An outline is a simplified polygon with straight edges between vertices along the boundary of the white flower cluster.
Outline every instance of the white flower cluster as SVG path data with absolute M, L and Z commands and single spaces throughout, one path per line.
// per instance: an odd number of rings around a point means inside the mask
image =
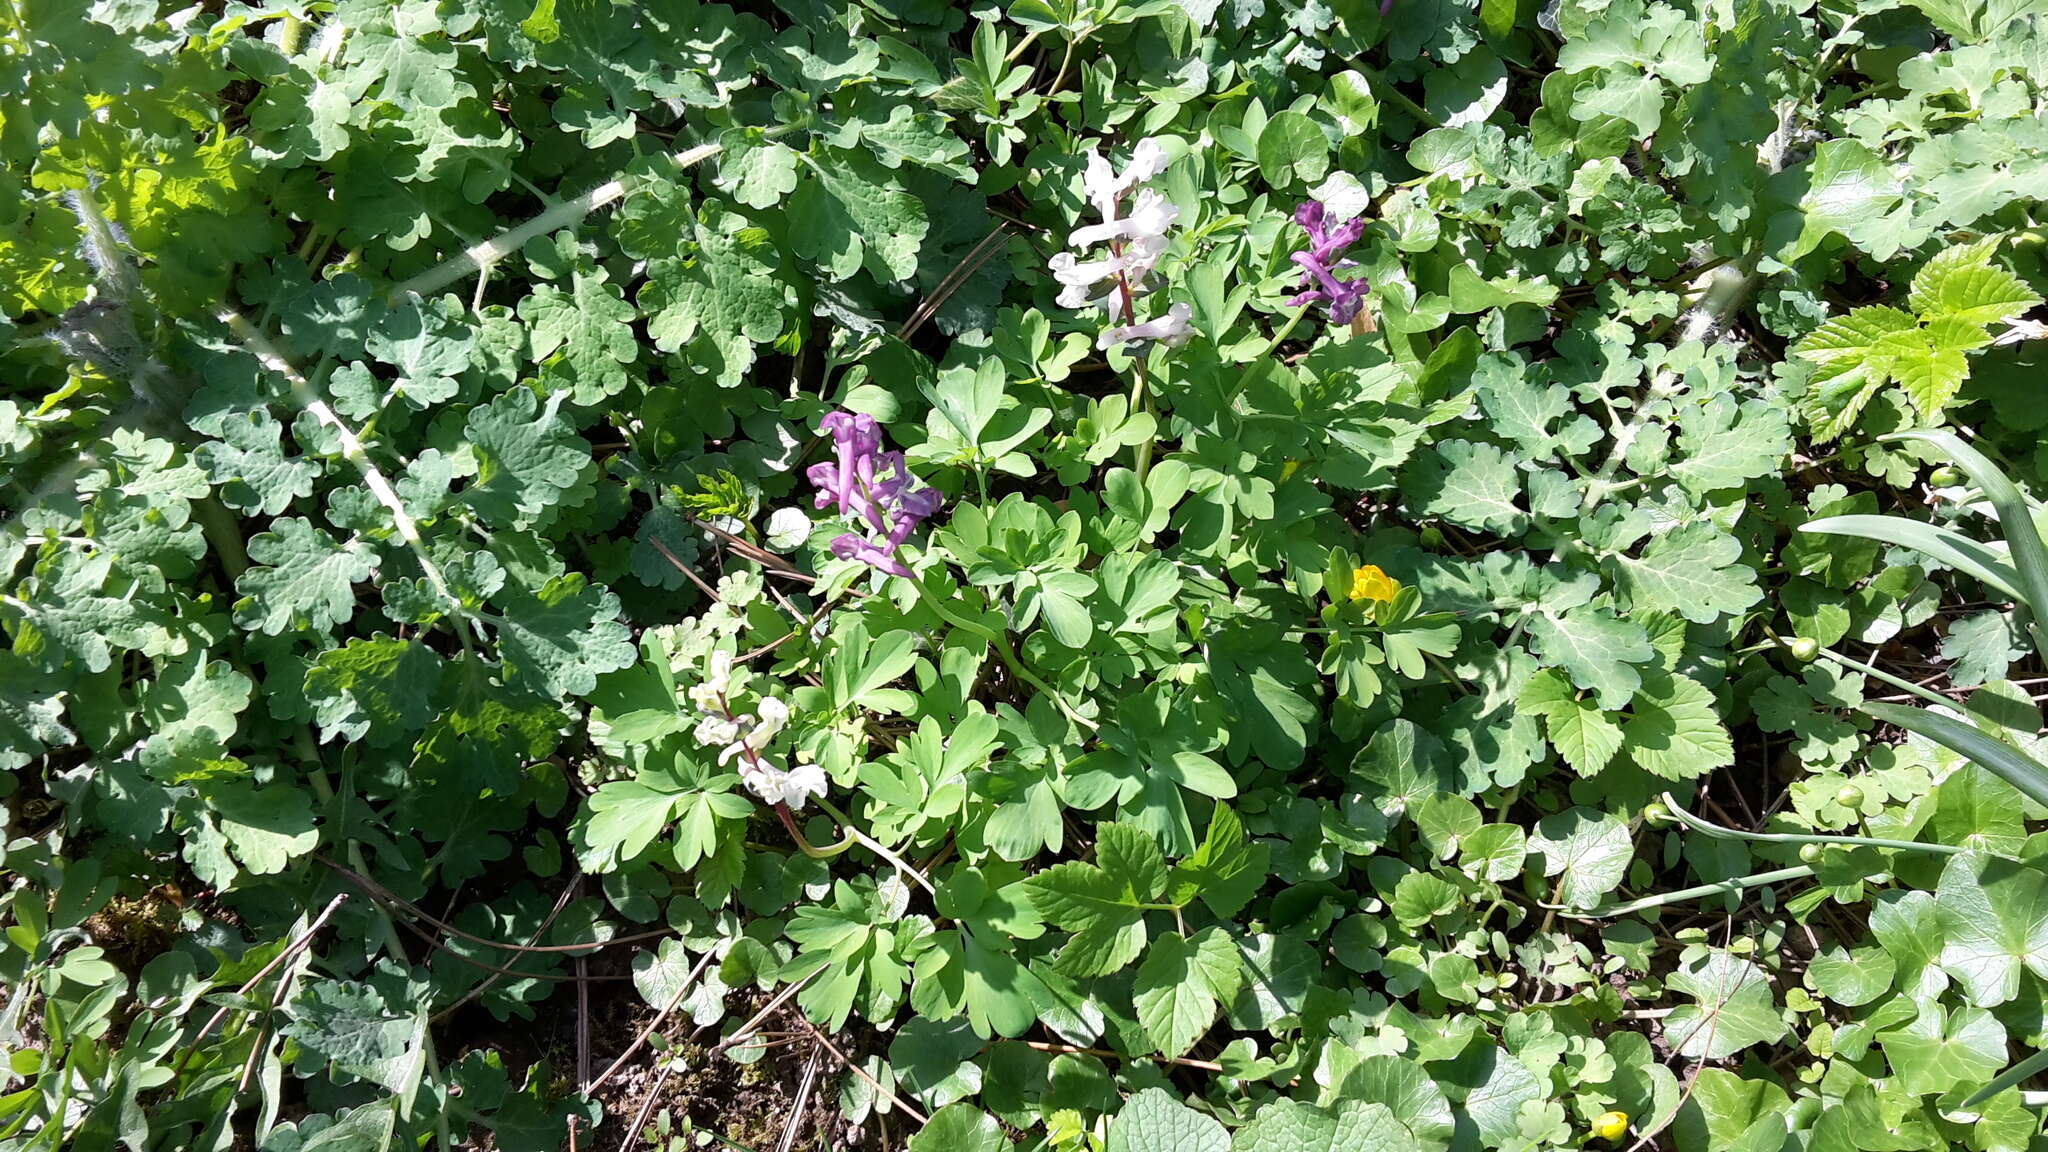
M 1050 261 L 1050 269 L 1062 288 L 1056 302 L 1067 308 L 1101 307 L 1115 324 L 1098 337 L 1098 349 L 1121 343 L 1156 341 L 1175 347 L 1189 339 L 1191 310 L 1186 304 L 1175 304 L 1162 316 L 1139 324 L 1133 314 L 1136 297 L 1150 288 L 1149 280 L 1167 245 L 1167 232 L 1178 220 L 1178 208 L 1153 189 L 1138 189 L 1125 212 L 1125 197 L 1164 170 L 1168 160 L 1158 140 L 1149 137 L 1136 145 L 1129 163 L 1117 174 L 1099 151 L 1089 151 L 1083 178 L 1084 192 L 1102 222 L 1074 229 L 1068 241 L 1076 251 L 1058 253 Z M 1075 253 L 1106 243 L 1108 256 L 1082 261 Z
M 786 724 L 790 714 L 788 705 L 778 697 L 763 696 L 752 715 L 733 715 L 728 702 L 734 690 L 734 671 L 731 653 L 720 651 L 713 653 L 706 679 L 688 690 L 687 696 L 700 715 L 693 735 L 701 745 L 720 748 L 718 762 L 722 767 L 738 757 L 738 771 L 743 783 L 764 801 L 800 810 L 811 796 L 824 796 L 828 780 L 816 763 L 799 763 L 787 770 L 766 758 L 763 751 Z

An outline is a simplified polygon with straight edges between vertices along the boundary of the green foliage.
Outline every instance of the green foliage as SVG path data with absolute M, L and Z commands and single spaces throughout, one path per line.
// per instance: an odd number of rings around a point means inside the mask
M 2024 1089 L 2048 1004 L 2048 894 L 2028 822 L 2048 809 L 2036 698 L 2048 563 L 2038 535 L 2048 16 L 2026 3 L 1356 2 L 810 0 L 770 5 L 483 0 L 172 6 L 110 0 L 0 9 L 0 984 L 0 1148 L 555 1149 L 623 1140 L 641 1079 L 576 1080 L 576 1055 L 665 1066 L 677 1092 L 651 1142 L 768 1141 L 743 1105 L 785 1085 L 882 1144 L 919 1151 L 1232 1152 L 1385 1147 L 1533 1152 L 1618 1140 L 1693 1149 L 2025 1149 L 2041 1138 Z M 1149 137 L 1161 169 L 1141 185 L 1174 209 L 1135 315 L 1187 316 L 1187 340 L 1105 344 L 1103 310 L 1066 305 L 1052 259 L 1102 213 L 1091 147 L 1118 173 Z M 819 494 L 839 481 L 828 413 L 861 413 L 940 508 L 892 544 L 895 575 L 851 547 L 891 528 Z M 1361 230 L 1335 267 L 1364 297 L 1353 323 L 1298 304 L 1307 199 Z M 1667 794 L 1742 832 L 1653 819 Z M 644 1049 L 606 1025 L 660 1015 Z

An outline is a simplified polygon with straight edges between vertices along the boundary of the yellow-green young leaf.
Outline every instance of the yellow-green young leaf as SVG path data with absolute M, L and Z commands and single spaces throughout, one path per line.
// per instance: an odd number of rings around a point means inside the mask
M 2000 238 L 1990 237 L 1974 243 L 1945 248 L 1930 259 L 1913 278 L 1907 305 L 1925 321 L 1946 318 L 1981 327 L 2009 320 L 2039 304 L 2042 298 L 2019 278 L 1992 260 Z
M 1913 316 L 1888 306 L 1870 306 L 1831 319 L 1790 347 L 1792 354 L 1815 365 L 1806 406 L 1817 436 L 1824 441 L 1836 438 L 1851 425 L 1877 390 L 1892 378 L 1890 359 L 1880 346 L 1887 337 L 1914 331 L 1918 327 Z
M 1520 708 L 1541 717 L 1549 740 L 1576 772 L 1583 776 L 1593 776 L 1611 762 L 1623 743 L 1620 725 L 1591 699 L 1581 699 L 1560 670 L 1546 669 L 1531 678 L 1524 687 L 1517 702 Z

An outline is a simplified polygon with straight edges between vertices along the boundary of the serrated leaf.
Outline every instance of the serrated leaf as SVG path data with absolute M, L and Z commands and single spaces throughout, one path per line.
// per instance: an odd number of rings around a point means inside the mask
M 1908 297 L 1908 306 L 1923 318 L 1943 317 L 1978 326 L 1987 326 L 2009 320 L 2040 304 L 2042 299 L 2024 281 L 1993 262 L 1992 257 L 1998 245 L 1998 237 L 1988 237 L 1977 242 L 1946 247 L 1935 253 L 1914 277 Z
M 1643 681 L 1635 665 L 1651 661 L 1656 654 L 1641 626 L 1617 618 L 1611 610 L 1603 607 L 1584 607 L 1559 615 L 1540 611 L 1531 618 L 1529 628 L 1534 653 L 1547 664 L 1562 666 L 1579 688 L 1592 692 L 1601 708 L 1615 711 L 1625 706 Z
M 1229 1152 L 1231 1144 L 1227 1131 L 1214 1119 L 1183 1104 L 1165 1089 L 1153 1087 L 1133 1095 L 1110 1124 L 1106 1152 Z
M 1136 973 L 1133 995 L 1137 1016 L 1161 1054 L 1171 1057 L 1182 1056 L 1215 1020 L 1219 1005 L 1236 995 L 1241 976 L 1238 948 L 1222 930 L 1210 927 L 1189 940 L 1176 933 L 1153 938 Z
M 1733 742 L 1719 715 L 1712 693 L 1692 679 L 1656 668 L 1645 671 L 1643 686 L 1631 706 L 1631 714 L 1621 730 L 1630 757 L 1644 770 L 1663 779 L 1676 780 L 1696 778 L 1733 762 Z

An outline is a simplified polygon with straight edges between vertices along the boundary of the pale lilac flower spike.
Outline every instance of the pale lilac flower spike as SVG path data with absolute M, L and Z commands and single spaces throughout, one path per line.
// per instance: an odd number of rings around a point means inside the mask
M 820 431 L 833 436 L 837 460 L 811 466 L 806 475 L 819 490 L 814 502 L 817 508 L 835 507 L 857 524 L 873 530 L 867 535 L 852 531 L 835 538 L 828 547 L 836 557 L 858 560 L 894 575 L 909 576 L 911 571 L 894 556 L 918 525 L 938 511 L 942 499 L 935 489 L 913 487 L 916 482 L 901 452 L 882 452 L 879 426 L 872 416 L 841 411 L 830 413 L 821 422 Z
M 1333 227 L 1328 224 L 1326 208 L 1320 201 L 1310 200 L 1298 206 L 1293 217 L 1309 234 L 1310 248 L 1292 253 L 1291 260 L 1304 270 L 1297 294 L 1288 301 L 1292 307 L 1316 302 L 1324 304 L 1333 323 L 1348 324 L 1360 311 L 1370 286 L 1364 278 L 1341 280 L 1334 275 L 1337 270 L 1356 267 L 1356 262 L 1340 258 L 1343 252 L 1362 238 L 1367 224 L 1362 216 Z

